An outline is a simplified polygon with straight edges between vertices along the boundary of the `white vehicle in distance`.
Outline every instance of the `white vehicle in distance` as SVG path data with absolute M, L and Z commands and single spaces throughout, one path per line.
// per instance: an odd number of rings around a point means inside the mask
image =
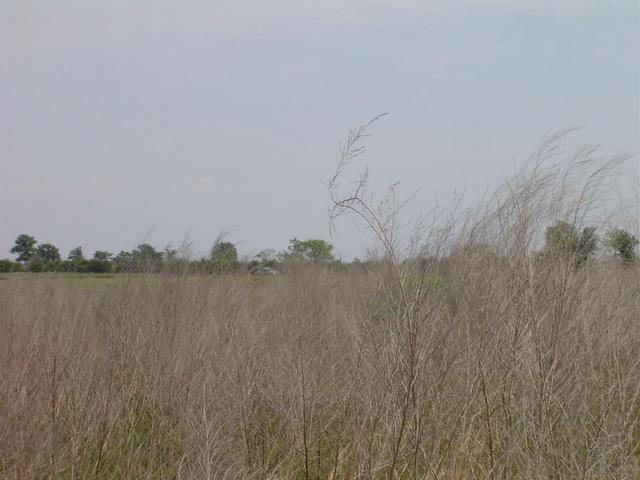
M 280 273 L 276 270 L 272 268 L 268 267 L 256 267 L 252 269 L 251 269 L 250 273 L 253 275 L 262 276 L 275 276 L 279 274 Z

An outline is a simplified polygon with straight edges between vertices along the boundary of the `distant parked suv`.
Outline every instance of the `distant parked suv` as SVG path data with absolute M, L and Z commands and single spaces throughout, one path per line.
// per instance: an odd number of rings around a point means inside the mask
M 279 274 L 280 273 L 276 270 L 272 268 L 268 267 L 256 267 L 252 269 L 251 269 L 250 273 L 253 275 L 264 276 L 274 276 Z

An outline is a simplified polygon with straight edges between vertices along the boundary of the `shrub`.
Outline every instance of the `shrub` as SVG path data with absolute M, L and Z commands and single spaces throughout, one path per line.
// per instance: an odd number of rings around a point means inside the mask
M 13 261 L 9 259 L 0 259 L 0 273 L 5 273 L 18 272 L 22 271 L 22 266 L 19 262 Z
M 33 256 L 26 266 L 26 270 L 29 272 L 36 273 L 47 271 L 48 266 L 48 262 L 38 256 Z
M 558 221 L 554 225 L 547 228 L 545 234 L 545 252 L 550 255 L 573 260 L 577 266 L 584 264 L 590 257 L 594 255 L 597 249 L 598 240 L 595 227 L 585 227 L 580 233 L 575 225 L 562 221 Z
M 91 259 L 86 261 L 85 262 L 87 270 L 92 273 L 110 273 L 112 270 L 112 265 L 110 261 L 104 260 Z
M 615 252 L 615 254 L 625 262 L 631 262 L 638 259 L 638 255 L 636 251 L 639 241 L 636 237 L 627 231 L 622 229 L 615 228 L 607 233 L 607 238 L 606 242 Z
M 296 238 L 290 239 L 290 244 L 287 251 L 282 253 L 282 257 L 286 259 L 314 261 L 333 261 L 334 259 L 332 252 L 334 247 L 329 243 L 320 239 L 316 239 L 300 240 Z
M 214 271 L 231 270 L 236 269 L 238 265 L 238 255 L 237 250 L 234 244 L 228 241 L 222 241 L 222 237 L 219 237 L 212 248 L 210 255 L 210 260 L 211 266 Z

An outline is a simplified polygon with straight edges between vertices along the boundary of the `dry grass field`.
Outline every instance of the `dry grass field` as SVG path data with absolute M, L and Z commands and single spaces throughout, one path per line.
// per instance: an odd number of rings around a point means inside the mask
M 638 269 L 602 261 L 566 275 L 554 266 L 530 273 L 479 252 L 469 252 L 439 267 L 438 282 L 429 281 L 415 324 L 401 323 L 401 302 L 394 302 L 365 271 L 334 272 L 321 268 L 306 268 L 275 278 L 255 280 L 239 274 L 214 277 L 149 276 L 132 280 L 124 276 L 108 288 L 88 288 L 80 282 L 52 278 L 0 281 L 0 478 L 386 478 L 636 478 L 640 468 L 640 286 Z
M 593 208 L 595 176 L 590 173 L 574 197 L 556 172 L 535 168 L 507 183 L 488 204 L 468 216 L 458 229 L 417 229 L 426 248 L 410 262 L 396 254 L 394 211 L 386 200 L 376 210 L 354 201 L 363 190 L 360 183 L 354 196 L 333 195 L 337 215 L 348 210 L 362 217 L 380 241 L 386 256 L 369 266 L 338 270 L 311 263 L 291 266 L 279 277 L 255 279 L 246 274 L 120 276 L 90 279 L 6 274 L 0 282 L 0 479 L 204 479 L 221 478 L 290 479 L 640 479 L 640 267 L 603 255 L 577 266 L 574 258 L 535 251 L 535 241 L 554 218 L 571 218 L 577 226 Z

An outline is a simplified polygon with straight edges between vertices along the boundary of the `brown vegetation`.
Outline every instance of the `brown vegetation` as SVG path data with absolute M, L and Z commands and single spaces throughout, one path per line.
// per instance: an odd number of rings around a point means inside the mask
M 393 474 L 405 478 L 633 478 L 640 470 L 640 292 L 637 269 L 603 261 L 565 277 L 553 266 L 532 277 L 479 251 L 456 256 L 420 307 L 422 318 L 414 329 L 397 323 L 398 306 L 379 291 L 368 273 L 306 269 L 277 278 L 256 281 L 241 275 L 202 277 L 149 276 L 102 291 L 58 279 L 1 283 L 0 478 L 223 478 L 232 477 L 379 478 Z

